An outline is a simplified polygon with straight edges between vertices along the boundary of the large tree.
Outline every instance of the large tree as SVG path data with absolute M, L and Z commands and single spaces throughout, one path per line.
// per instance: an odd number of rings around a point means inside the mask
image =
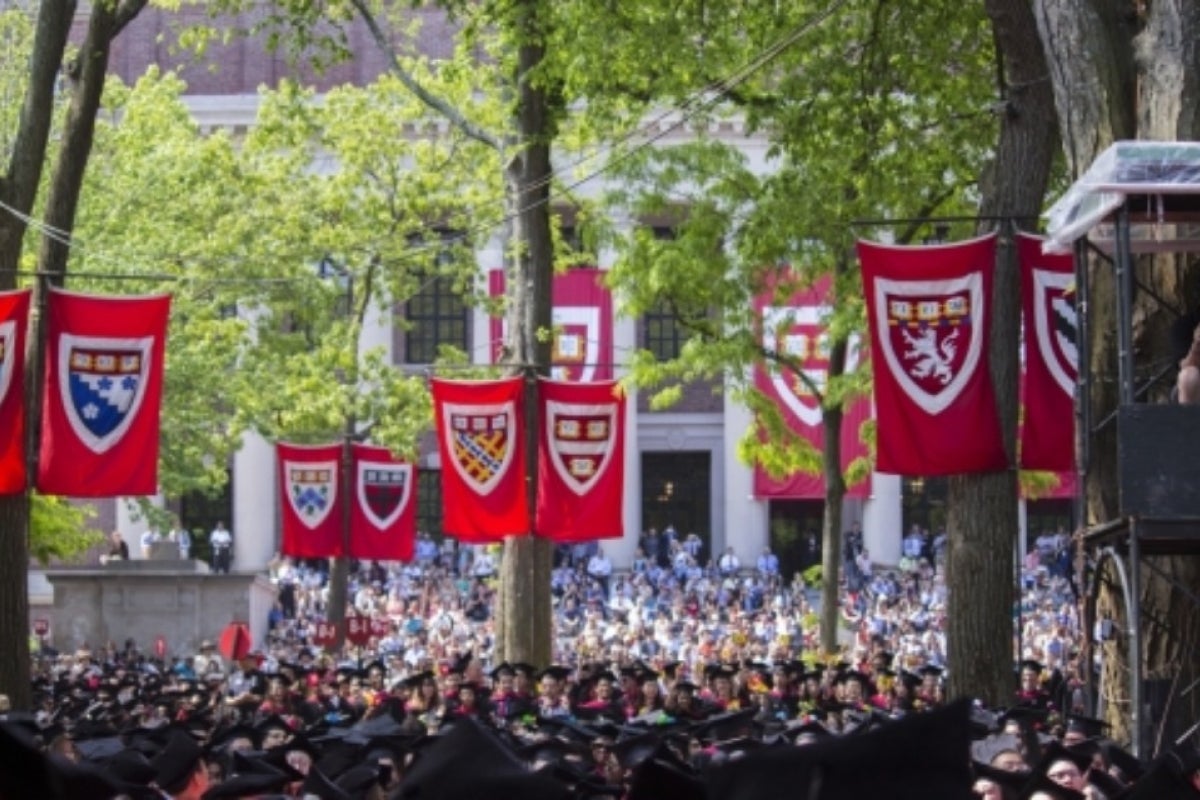
M 1020 295 L 1012 234 L 1018 229 L 1035 230 L 1058 141 L 1049 88 L 1044 78 L 1046 67 L 1030 5 L 1024 0 L 986 0 L 984 5 L 993 27 L 998 68 L 996 89 L 1000 126 L 993 159 L 980 184 L 982 228 L 1001 232 L 993 288 L 989 362 L 1004 439 L 1011 463 L 1016 463 L 1018 375 L 1018 347 L 1020 339 Z M 1009 704 L 1014 688 L 1012 633 L 1014 555 L 1018 526 L 1017 473 L 1013 471 L 953 477 L 949 485 L 949 543 L 945 573 L 948 586 L 947 659 L 950 666 L 949 695 L 977 697 L 997 708 Z
M 663 242 L 636 230 L 626 235 L 613 276 L 626 300 L 626 312 L 636 315 L 666 301 L 690 336 L 679 357 L 661 365 L 644 356 L 635 362 L 634 379 L 645 386 L 668 384 L 660 399 L 671 401 L 680 379 L 697 376 L 722 377 L 733 399 L 746 403 L 756 416 L 741 445 L 742 456 L 780 475 L 800 470 L 825 476 L 821 645 L 827 654 L 838 650 L 842 512 L 846 482 L 841 470 L 840 435 L 845 407 L 868 390 L 866 371 L 845 370 L 849 338 L 866 330 L 861 282 L 851 255 L 855 235 L 889 236 L 902 244 L 933 233 L 928 217 L 969 215 L 981 189 L 977 184 L 996 128 L 993 49 L 988 20 L 972 5 L 946 10 L 868 1 L 845 4 L 826 19 L 807 4 L 796 4 L 773 30 L 762 20 L 755 29 L 761 37 L 771 30 L 790 46 L 774 55 L 770 64 L 727 89 L 721 108 L 754 133 L 767 137 L 773 159 L 757 174 L 733 148 L 707 139 L 693 145 L 667 146 L 626 158 L 615 173 L 627 185 L 614 193 L 614 201 L 641 217 L 675 213 L 677 237 Z M 804 374 L 801 360 L 767 347 L 754 299 L 770 291 L 776 304 L 788 305 L 795 290 L 829 277 L 829 380 Z M 790 432 L 773 400 L 753 387 L 753 369 L 786 370 L 822 405 L 825 447 L 821 453 Z M 716 68 L 754 55 L 749 47 L 727 53 Z M 856 220 L 897 219 L 896 225 L 855 226 Z M 716 85 L 719 72 L 706 75 Z
M 104 86 L 111 42 L 145 7 L 147 0 L 106 0 L 92 3 L 86 33 L 76 52 L 64 62 L 67 41 L 75 15 L 76 4 L 69 0 L 46 0 L 38 5 L 37 20 L 21 110 L 6 163 L 0 166 L 0 197 L 6 212 L 0 215 L 0 289 L 15 288 L 23 243 L 42 181 L 50 144 L 50 133 L 57 104 L 53 101 L 61 78 L 68 98 L 66 114 L 54 158 L 40 223 L 66 235 L 42 237 L 36 263 L 38 272 L 45 276 L 38 284 L 36 298 L 42 298 L 46 286 L 58 282 L 66 270 L 67 247 L 61 240 L 70 238 L 81 184 L 91 150 L 95 118 Z M 8 694 L 15 708 L 27 708 L 31 699 L 28 625 L 27 570 L 29 559 L 30 494 L 0 497 L 0 609 L 0 693 Z M 41 316 L 36 314 L 31 330 L 27 388 L 28 421 L 31 444 L 37 430 L 38 374 Z
M 1044 44 L 1066 159 L 1072 177 L 1079 177 L 1108 145 L 1124 139 L 1196 140 L 1200 134 L 1200 6 L 1190 0 L 1098 2 L 1091 0 L 1036 0 L 1035 6 L 1041 39 Z M 1122 634 L 1100 644 L 1104 707 L 1118 739 L 1131 740 L 1128 669 L 1131 659 L 1141 659 L 1146 677 L 1176 688 L 1169 694 L 1176 714 L 1160 717 L 1152 735 L 1190 725 L 1197 715 L 1196 692 L 1184 690 L 1198 677 L 1194 646 L 1200 639 L 1200 614 L 1195 614 L 1194 599 L 1200 584 L 1200 561 L 1194 558 L 1154 557 L 1130 568 L 1140 570 L 1142 618 L 1130 621 L 1115 574 L 1101 575 L 1099 609 L 1112 615 L 1115 630 L 1123 632 L 1136 624 L 1142 631 L 1142 653 L 1129 652 L 1129 639 Z M 1133 317 L 1135 352 L 1172 354 L 1171 315 L 1164 312 L 1157 298 L 1178 309 L 1194 309 L 1200 301 L 1200 269 L 1195 259 L 1179 253 L 1140 259 L 1137 268 L 1138 281 L 1149 290 L 1137 292 Z M 1109 264 L 1094 258 L 1088 265 L 1089 363 L 1079 365 L 1089 376 L 1092 421 L 1100 423 L 1117 408 L 1117 327 L 1114 272 Z M 1079 434 L 1090 438 L 1085 527 L 1119 519 L 1115 424 Z M 1151 394 L 1159 400 L 1164 392 L 1160 383 Z

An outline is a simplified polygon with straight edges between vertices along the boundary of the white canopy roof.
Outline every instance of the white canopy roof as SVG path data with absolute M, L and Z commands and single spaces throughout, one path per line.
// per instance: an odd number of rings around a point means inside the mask
M 1200 195 L 1200 142 L 1122 141 L 1110 146 L 1045 214 L 1048 220 L 1048 238 L 1043 248 L 1048 252 L 1066 252 L 1080 236 L 1087 235 L 1099 246 L 1111 246 L 1112 237 L 1111 224 L 1107 224 L 1109 215 L 1129 199 L 1131 222 L 1138 229 L 1131 234 L 1135 250 L 1200 250 L 1200 224 L 1180 220 L 1170 212 L 1170 195 Z

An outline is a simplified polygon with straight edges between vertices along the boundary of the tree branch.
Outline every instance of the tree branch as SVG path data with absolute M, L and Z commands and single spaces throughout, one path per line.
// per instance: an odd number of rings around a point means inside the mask
M 385 33 L 364 0 L 349 0 L 355 9 L 360 13 L 376 45 L 388 60 L 390 72 L 424 104 L 441 115 L 466 136 L 498 151 L 501 150 L 501 141 L 486 130 L 468 120 L 460 111 L 443 98 L 436 95 L 420 84 L 400 63 Z

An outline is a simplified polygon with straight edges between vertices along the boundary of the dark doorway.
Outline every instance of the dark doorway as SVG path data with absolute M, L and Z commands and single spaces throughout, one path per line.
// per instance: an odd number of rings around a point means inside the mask
M 704 545 L 701 555 L 701 564 L 712 558 L 711 523 L 711 451 L 687 451 L 682 452 L 643 452 L 641 457 L 642 479 L 642 520 L 644 529 L 654 528 L 660 532 L 669 525 L 673 525 L 681 542 L 690 533 L 696 533 Z
M 906 535 L 914 524 L 934 535 L 945 528 L 947 517 L 946 501 L 948 490 L 948 483 L 946 477 L 907 477 L 902 479 L 903 528 L 900 536 Z
M 781 577 L 789 583 L 794 575 L 822 562 L 822 529 L 824 500 L 770 500 L 769 505 L 769 519 L 770 547 L 779 559 Z
M 233 529 L 233 519 L 232 470 L 226 470 L 226 482 L 217 493 L 212 495 L 197 491 L 184 494 L 179 500 L 179 517 L 181 526 L 190 532 L 192 539 L 191 558 L 210 561 L 209 535 L 218 521 L 224 522 L 227 528 Z

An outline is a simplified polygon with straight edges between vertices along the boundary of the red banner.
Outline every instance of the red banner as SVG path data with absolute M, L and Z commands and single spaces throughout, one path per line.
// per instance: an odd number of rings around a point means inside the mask
M 806 375 L 822 392 L 826 388 L 829 367 L 824 322 L 830 312 L 829 301 L 830 278 L 824 277 L 808 289 L 795 292 L 785 305 L 776 305 L 772 290 L 765 291 L 754 301 L 761 323 L 761 339 L 764 351 L 785 353 L 800 360 Z M 816 396 L 792 370 L 759 366 L 755 370 L 755 386 L 778 404 L 792 430 L 803 437 L 819 452 L 823 451 L 825 435 L 821 409 Z M 754 474 L 754 496 L 801 499 L 825 499 L 824 475 L 799 472 L 782 479 L 774 479 L 757 465 Z M 841 434 L 841 465 L 843 473 L 853 459 L 868 455 L 868 449 L 859 436 L 860 425 L 871 417 L 870 399 L 865 397 L 849 403 L 844 413 Z M 852 372 L 858 367 L 861 353 L 857 336 L 848 342 L 846 373 Z M 870 489 L 870 477 L 846 489 L 849 497 L 867 497 Z
M 556 380 L 588 382 L 612 379 L 613 370 L 613 317 L 611 293 L 603 283 L 604 272 L 598 268 L 582 267 L 554 275 L 552 287 L 552 323 L 554 330 L 552 353 L 552 377 Z M 502 318 L 492 317 L 489 326 L 493 364 L 503 347 L 505 324 Z M 489 272 L 489 293 L 494 297 L 503 296 L 505 288 L 505 277 L 502 269 Z
M 44 382 L 38 489 L 42 494 L 87 497 L 148 495 L 156 493 L 164 354 L 170 297 L 98 297 L 52 289 L 48 297 Z
M 1005 470 L 1007 465 L 988 365 L 991 288 L 996 236 L 990 235 L 962 243 L 914 247 L 887 246 L 862 241 L 858 243 L 870 331 L 877 425 L 877 470 L 884 473 L 925 476 Z
M 281 442 L 276 445 L 279 475 L 281 518 L 281 554 L 298 558 L 315 558 L 336 557 L 344 554 L 341 479 L 342 446 L 338 444 L 311 446 L 286 444 Z
M 1076 342 L 1076 313 L 1074 300 L 1068 293 L 1074 281 L 1073 257 L 1069 254 L 1046 255 L 1042 253 L 1043 238 L 1022 234 L 1017 237 L 1021 279 L 1024 331 L 1023 419 L 1020 448 L 1020 467 L 1031 470 L 1068 471 L 1074 469 L 1074 393 L 1078 370 Z
M 353 448 L 354 478 L 355 493 L 352 499 L 350 542 L 350 556 L 358 559 L 412 561 L 415 547 L 416 491 L 417 471 L 415 465 L 393 458 L 386 448 L 357 444 Z
M 557 543 L 623 537 L 625 398 L 614 381 L 587 384 L 540 380 L 539 385 L 539 449 L 536 533 Z
M 24 363 L 30 295 L 29 289 L 0 293 L 0 495 L 21 493 L 26 489 L 27 481 L 25 441 Z
M 443 531 L 465 542 L 486 543 L 501 541 L 505 536 L 529 533 L 531 524 L 525 489 L 524 385 L 521 377 L 494 381 L 452 381 L 437 379 L 432 381 L 436 423 L 442 472 Z

